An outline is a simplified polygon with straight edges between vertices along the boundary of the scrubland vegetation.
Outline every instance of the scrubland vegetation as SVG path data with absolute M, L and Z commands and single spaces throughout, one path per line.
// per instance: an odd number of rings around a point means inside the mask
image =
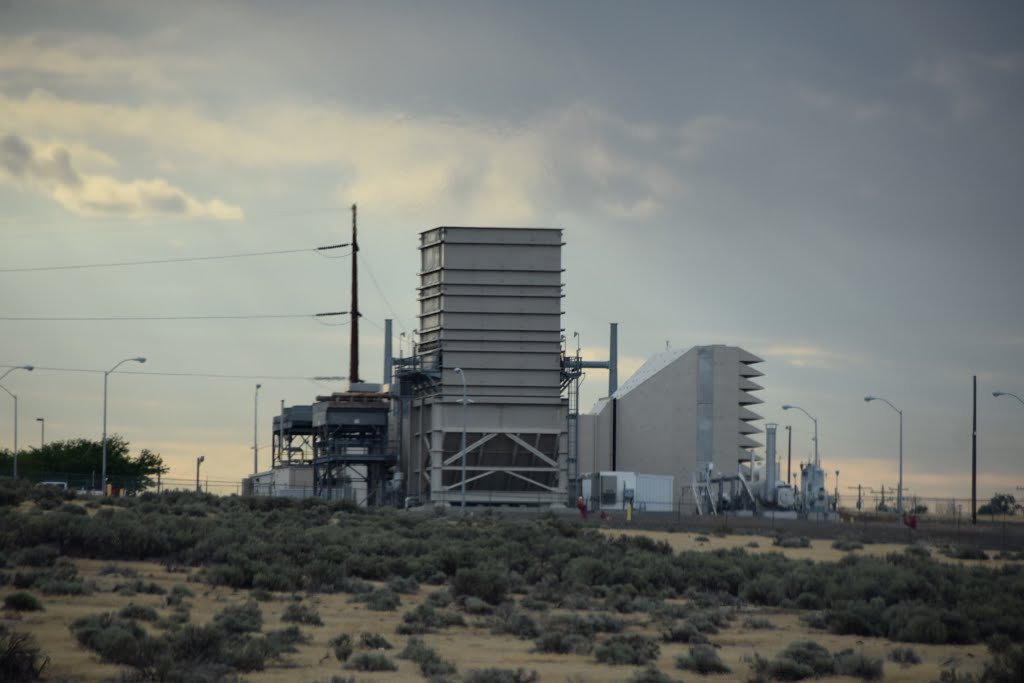
M 371 610 L 402 615 L 394 635 L 367 631 L 338 634 L 329 644 L 340 675 L 413 667 L 428 681 L 534 681 L 538 674 L 528 669 L 463 670 L 421 639 L 424 635 L 475 629 L 528 643 L 532 652 L 572 656 L 623 669 L 619 680 L 656 681 L 677 679 L 657 668 L 658 657 L 669 652 L 679 673 L 744 677 L 750 681 L 797 680 L 835 674 L 880 680 L 886 667 L 914 667 L 921 659 L 911 646 L 987 643 L 991 659 L 974 677 L 948 669 L 943 680 L 1024 681 L 1024 566 L 1010 562 L 990 567 L 941 562 L 917 546 L 882 558 L 851 554 L 835 563 L 788 559 L 779 552 L 685 550 L 681 553 L 641 535 L 610 538 L 574 517 L 552 514 L 511 518 L 485 513 L 470 516 L 361 510 L 344 503 L 266 498 L 221 497 L 175 492 L 79 503 L 67 492 L 45 491 L 0 478 L 0 586 L 8 585 L 2 617 L 48 608 L 51 596 L 83 596 L 100 589 L 78 573 L 76 560 L 100 560 L 117 593 L 127 596 L 161 595 L 162 609 L 134 604 L 81 617 L 68 624 L 77 642 L 103 660 L 123 667 L 122 681 L 200 681 L 230 679 L 284 664 L 323 622 L 313 597 L 341 593 Z M 831 651 L 813 640 L 786 642 L 748 659 L 746 672 L 724 664 L 715 641 L 736 628 L 773 633 L 772 613 L 795 613 L 824 633 L 892 640 L 888 657 L 873 657 L 856 648 Z M 0 622 L 0 680 L 35 680 L 46 667 L 46 645 L 25 637 L 14 621 Z M 202 585 L 249 591 L 250 601 L 224 607 L 208 624 L 194 623 L 190 612 Z M 182 575 L 182 583 L 169 591 L 116 564 L 129 561 L 157 562 Z M 261 602 L 290 599 L 279 622 L 268 623 Z M 807 539 L 779 537 L 776 547 L 804 547 Z M 18 506 L 27 500 L 52 500 L 56 505 Z

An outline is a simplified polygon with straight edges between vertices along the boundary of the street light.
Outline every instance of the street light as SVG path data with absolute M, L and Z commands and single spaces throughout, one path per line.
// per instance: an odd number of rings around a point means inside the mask
M 201 493 L 200 480 L 200 467 L 202 463 L 205 459 L 205 455 L 199 455 L 196 462 L 196 491 Z
M 815 458 L 814 463 L 816 470 L 819 466 L 818 427 L 818 422 L 816 418 L 811 415 L 804 409 L 798 406 L 789 404 L 782 405 L 782 410 L 788 410 L 795 409 L 804 413 L 807 417 L 811 419 L 814 425 Z
M 255 386 L 254 401 L 254 434 L 253 443 L 254 465 L 254 474 L 258 473 L 258 446 L 257 442 L 258 434 L 258 395 L 261 384 L 257 383 Z
M 107 407 L 108 385 L 108 377 L 122 364 L 126 362 L 137 362 L 141 364 L 146 362 L 146 358 L 142 357 L 135 357 L 121 360 L 110 369 L 104 372 L 103 416 L 102 445 L 102 455 L 101 486 L 103 495 L 106 495 L 107 443 Z
M 882 401 L 888 405 L 899 414 L 899 478 L 897 494 L 897 514 L 902 517 L 903 509 L 903 412 L 885 398 L 868 395 L 864 397 L 864 402 L 869 402 L 877 400 Z
M 1014 393 L 1008 392 L 999 391 L 995 391 L 991 394 L 995 397 L 1006 396 L 1010 396 L 1016 399 L 1024 405 L 1024 400 L 1018 395 Z
M 13 476 L 16 480 L 18 476 L 18 423 L 18 400 L 16 395 L 1 385 L 0 386 L 3 390 L 11 396 L 14 402 L 14 424 L 13 439 L 14 443 L 13 466 Z M 9 374 L 15 370 L 20 369 L 28 371 L 34 371 L 34 366 L 26 364 L 26 365 L 11 367 L 0 376 L 0 382 Z
M 41 417 L 37 417 L 35 421 L 40 422 L 41 429 L 41 433 L 40 450 L 44 449 L 45 443 L 45 418 Z
M 466 382 L 463 370 L 459 367 L 455 367 L 454 372 L 458 374 L 462 382 L 462 399 L 459 401 L 462 405 L 462 409 L 461 462 L 461 506 L 463 513 L 465 512 L 466 500 L 466 467 L 467 455 L 466 451 L 467 427 L 466 410 L 467 406 L 470 401 L 467 396 Z

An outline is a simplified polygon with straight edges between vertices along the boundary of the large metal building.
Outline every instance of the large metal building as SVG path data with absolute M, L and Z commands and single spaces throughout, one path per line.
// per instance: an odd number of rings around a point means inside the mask
M 438 503 L 564 505 L 567 497 L 567 400 L 561 396 L 562 231 L 558 229 L 514 228 L 439 227 L 420 234 L 419 338 L 412 358 L 396 359 L 396 375 L 402 397 L 402 470 L 406 473 L 406 495 L 423 502 Z
M 579 459 L 582 472 L 625 471 L 672 475 L 677 483 L 673 504 L 682 504 L 691 511 L 697 503 L 696 483 L 708 481 L 709 473 L 738 474 L 741 464 L 752 460 L 751 450 L 761 445 L 754 437 L 762 431 L 752 423 L 761 419 L 749 406 L 763 402 L 752 393 L 763 388 L 752 379 L 762 375 L 754 366 L 763 360 L 739 347 L 712 345 L 681 349 L 671 349 L 652 357 L 610 397 L 601 399 L 590 413 L 579 416 Z

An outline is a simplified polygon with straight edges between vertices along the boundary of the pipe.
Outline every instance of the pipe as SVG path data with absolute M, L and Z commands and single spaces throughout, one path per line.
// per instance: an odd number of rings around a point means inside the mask
M 392 319 L 385 319 L 385 329 L 383 379 L 383 384 L 387 385 L 391 384 L 392 376 L 393 355 L 392 350 Z
M 766 424 L 766 443 L 765 482 L 763 486 L 765 497 L 769 502 L 775 502 L 775 493 L 777 476 L 776 473 L 776 436 L 777 424 Z
M 609 396 L 613 395 L 617 389 L 618 385 L 617 376 L 618 365 L 617 358 L 617 332 L 618 324 L 613 321 L 610 325 L 609 369 Z

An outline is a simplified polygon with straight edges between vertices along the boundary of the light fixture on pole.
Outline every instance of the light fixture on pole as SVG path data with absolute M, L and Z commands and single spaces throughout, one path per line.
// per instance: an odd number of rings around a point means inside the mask
M 197 457 L 196 466 L 196 491 L 201 493 L 200 480 L 200 467 L 205 459 L 205 455 L 201 455 Z
M 258 395 L 261 384 L 257 383 L 255 386 L 254 401 L 254 431 L 253 444 L 254 466 L 254 474 L 258 473 Z
M 102 495 L 107 495 L 106 480 L 107 456 L 107 407 L 108 385 L 108 377 L 122 364 L 126 362 L 137 362 L 141 364 L 146 362 L 146 358 L 142 357 L 134 357 L 121 360 L 110 369 L 104 372 L 103 414 L 102 445 L 101 490 L 102 488 Z
M 1016 399 L 1024 405 L 1024 399 L 1020 398 L 1022 397 L 1012 392 L 995 391 L 991 394 L 995 397 L 1006 396 L 1010 396 Z
M 897 495 L 897 513 L 902 518 L 903 509 L 903 412 L 895 406 L 888 400 L 884 398 L 871 395 L 866 395 L 863 401 L 868 402 L 877 400 L 885 403 L 898 413 L 899 417 L 899 477 Z
M 814 432 L 815 454 L 814 464 L 816 469 L 818 468 L 820 463 L 819 458 L 818 433 L 818 423 L 817 419 L 801 407 L 789 404 L 782 405 L 782 410 L 788 410 L 795 409 L 804 413 L 807 417 L 811 419 L 814 425 Z
M 45 418 L 41 417 L 37 417 L 36 421 L 40 423 L 41 430 L 40 451 L 45 447 Z
M 463 512 L 465 512 L 466 500 L 466 464 L 467 458 L 466 447 L 467 433 L 466 435 L 467 425 L 466 410 L 468 405 L 471 401 L 468 397 L 465 376 L 461 367 L 455 367 L 454 372 L 458 374 L 462 382 L 462 399 L 459 401 L 462 405 L 461 463 L 461 507 Z
M 1 385 L 0 386 L 3 390 L 11 396 L 14 402 L 14 421 L 13 440 L 14 444 L 13 463 L 13 478 L 17 479 L 18 475 L 18 400 L 16 395 Z M 15 370 L 21 369 L 28 371 L 33 371 L 35 366 L 27 365 L 11 367 L 0 376 L 0 382 L 9 374 Z

